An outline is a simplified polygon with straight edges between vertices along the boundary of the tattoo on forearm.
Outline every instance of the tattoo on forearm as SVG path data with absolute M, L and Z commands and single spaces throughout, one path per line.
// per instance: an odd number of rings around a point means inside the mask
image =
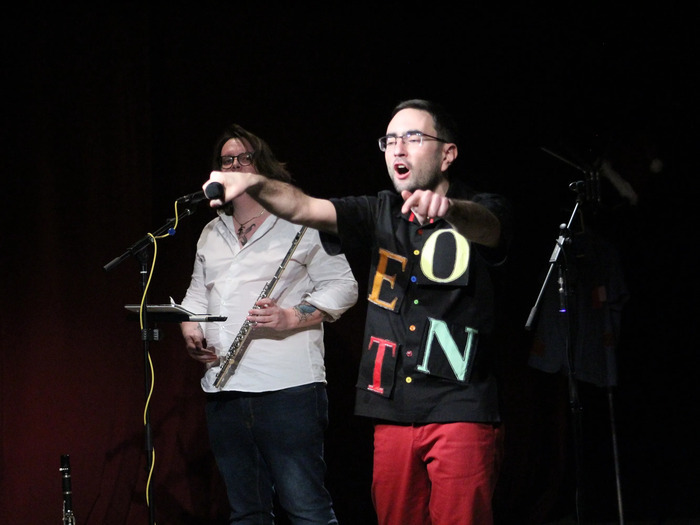
M 300 323 L 305 321 L 318 309 L 313 305 L 303 302 L 293 307 L 296 313 L 296 315 Z

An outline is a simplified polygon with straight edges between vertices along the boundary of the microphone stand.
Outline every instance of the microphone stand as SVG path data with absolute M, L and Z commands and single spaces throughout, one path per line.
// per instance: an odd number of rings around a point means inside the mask
M 176 218 L 171 218 L 151 235 L 146 235 L 133 244 L 123 253 L 104 266 L 104 271 L 111 271 L 122 262 L 130 257 L 135 257 L 139 264 L 140 286 L 144 304 L 147 305 L 147 289 L 150 253 L 149 252 L 154 239 L 166 234 L 175 235 L 174 226 L 176 222 Z M 145 306 L 142 310 L 142 323 L 141 338 L 143 345 L 145 373 L 145 395 L 147 400 L 152 384 L 152 379 L 149 373 L 149 358 L 150 342 L 160 340 L 159 330 L 150 328 L 148 310 Z M 150 420 L 150 408 L 147 403 L 144 417 L 145 425 L 145 448 L 147 463 L 145 472 L 150 473 L 153 465 L 153 444 Z M 155 525 L 155 506 L 152 496 L 152 485 L 148 482 L 146 494 L 149 510 L 149 525 Z M 184 208 L 178 214 L 180 219 L 192 215 L 196 210 L 194 202 Z
M 596 168 L 586 163 L 578 164 L 542 146 L 541 150 L 579 171 L 584 175 L 585 180 L 571 183 L 568 187 L 577 193 L 577 202 L 567 227 L 560 226 L 561 233 L 558 239 L 550 260 L 550 268 L 541 291 L 526 323 L 526 329 L 531 329 L 542 294 L 556 262 L 559 268 L 559 279 L 560 311 L 564 309 L 568 310 L 566 303 L 568 292 L 566 280 L 566 269 L 559 261 L 559 255 L 565 244 L 570 243 L 570 227 L 582 202 L 588 202 L 593 203 L 594 207 L 601 204 L 600 174 Z M 567 327 L 566 354 L 568 362 L 569 378 L 569 400 L 573 416 L 577 489 L 576 495 L 577 513 L 577 520 L 580 519 L 579 501 L 580 481 L 580 446 L 576 440 L 580 440 L 581 435 L 581 411 L 576 384 L 573 357 L 572 330 L 571 316 L 566 312 Z M 617 441 L 612 389 L 608 386 L 608 400 L 614 461 L 619 525 L 625 525 L 621 486 Z
M 582 438 L 581 407 L 575 374 L 573 353 L 574 325 L 569 310 L 569 292 L 567 276 L 566 253 L 566 248 L 571 242 L 571 227 L 581 206 L 583 182 L 577 181 L 569 185 L 570 189 L 577 192 L 576 203 L 569 219 L 568 223 L 559 225 L 560 232 L 549 260 L 549 268 L 535 303 L 526 322 L 525 329 L 531 330 L 548 283 L 555 270 L 558 276 L 559 312 L 564 318 L 567 328 L 565 339 L 565 345 L 567 364 L 568 393 L 569 407 L 572 417 L 575 487 L 575 502 L 576 524 L 580 523 L 583 507 L 581 475 L 581 444 Z M 564 251 L 564 257 L 561 256 Z

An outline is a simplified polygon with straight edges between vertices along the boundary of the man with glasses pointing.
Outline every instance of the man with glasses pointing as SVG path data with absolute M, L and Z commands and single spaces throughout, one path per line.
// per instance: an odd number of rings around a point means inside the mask
M 293 185 L 252 174 L 213 172 L 204 188 L 213 183 L 223 184 L 224 199 L 211 201 L 215 207 L 245 192 L 280 218 L 319 229 L 325 250 L 332 254 L 370 248 L 371 260 L 363 353 L 357 382 L 355 414 L 374 419 L 374 456 L 372 494 L 379 525 L 487 525 L 493 523 L 492 500 L 499 467 L 502 437 L 498 386 L 494 371 L 498 272 L 505 261 L 510 235 L 510 209 L 505 199 L 495 194 L 477 193 L 447 174 L 458 155 L 456 128 L 450 116 L 437 104 L 423 100 L 408 100 L 395 107 L 385 134 L 378 142 L 396 192 L 383 190 L 374 196 L 315 199 Z

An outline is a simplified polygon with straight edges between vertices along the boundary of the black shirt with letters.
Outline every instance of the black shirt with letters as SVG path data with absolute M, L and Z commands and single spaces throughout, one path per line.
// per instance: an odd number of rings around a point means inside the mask
M 501 220 L 502 242 L 498 248 L 492 249 L 469 241 L 455 231 L 450 224 L 439 218 L 422 225 L 410 214 L 401 214 L 402 198 L 393 191 L 383 191 L 374 196 L 347 197 L 331 199 L 336 209 L 339 236 L 324 234 L 320 237 L 328 254 L 349 253 L 356 249 L 370 250 L 371 258 L 368 286 L 368 305 L 363 349 L 358 378 L 355 411 L 358 415 L 404 424 L 416 424 L 454 422 L 500 422 L 497 382 L 493 372 L 492 337 L 496 323 L 497 276 L 494 270 L 504 262 L 510 228 L 510 207 L 503 197 L 490 193 L 475 193 L 458 181 L 451 181 L 447 197 L 473 200 L 489 208 Z

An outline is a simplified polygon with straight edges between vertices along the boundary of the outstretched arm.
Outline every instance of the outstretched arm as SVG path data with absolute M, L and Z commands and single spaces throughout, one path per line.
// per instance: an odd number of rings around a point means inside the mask
M 337 233 L 337 220 L 335 208 L 331 202 L 325 199 L 311 197 L 295 186 L 281 181 L 271 179 L 259 174 L 235 172 L 220 172 L 216 171 L 211 173 L 210 178 L 203 186 L 205 192 L 208 185 L 214 182 L 222 184 L 224 188 L 224 197 L 223 201 L 227 202 L 246 192 L 273 214 L 284 219 L 296 224 L 306 225 L 315 229 L 333 234 Z M 209 202 L 212 207 L 217 207 L 223 204 L 222 199 L 214 199 Z

